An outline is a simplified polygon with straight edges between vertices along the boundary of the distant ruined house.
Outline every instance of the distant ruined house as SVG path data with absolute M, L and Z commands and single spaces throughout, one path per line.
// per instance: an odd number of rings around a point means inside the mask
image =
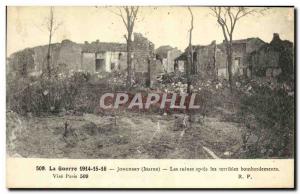
M 193 46 L 193 60 L 198 74 L 203 74 L 203 76 L 214 76 L 223 77 L 228 79 L 227 62 L 227 57 L 225 49 L 225 43 L 217 44 L 214 40 L 211 44 L 203 46 L 204 45 L 197 45 Z M 233 53 L 232 56 L 232 70 L 234 75 L 243 76 L 251 76 L 249 57 L 252 52 L 258 50 L 261 46 L 265 44 L 265 42 L 258 38 L 247 38 L 249 39 L 234 40 L 232 44 Z M 185 52 L 175 60 L 179 61 L 183 61 L 186 65 L 187 61 L 187 57 L 188 47 Z
M 168 73 L 173 72 L 176 70 L 183 70 L 184 68 L 184 63 L 179 63 L 181 64 L 176 63 L 175 59 L 179 57 L 182 53 L 177 47 L 173 48 L 173 47 L 166 45 L 168 46 L 161 46 L 155 50 L 156 56 L 157 58 L 161 63 L 164 70 L 164 72 Z
M 96 41 L 97 42 L 88 43 L 86 42 L 83 46 L 82 44 L 81 57 L 81 69 L 87 72 L 93 73 L 104 72 L 110 72 L 116 70 L 126 70 L 127 66 L 127 59 L 126 44 L 112 43 L 108 43 Z
M 86 42 L 83 44 L 73 42 L 69 40 L 64 40 L 60 43 L 51 44 L 51 66 L 62 71 L 76 71 L 80 70 L 92 73 L 120 71 L 126 71 L 127 67 L 127 45 L 121 43 L 103 42 L 97 41 L 90 43 Z M 16 71 L 25 66 L 29 75 L 37 75 L 42 73 L 44 68 L 45 68 L 48 45 L 44 45 L 25 49 L 12 54 L 8 59 L 9 66 L 11 71 Z M 148 61 L 152 56 L 154 52 L 154 44 L 144 37 L 139 33 L 135 33 L 132 45 L 132 54 L 133 70 L 136 72 L 148 72 Z
M 249 59 L 250 63 L 250 67 L 253 72 L 253 76 L 258 77 L 275 78 L 280 77 L 284 79 L 294 79 L 294 50 L 293 43 L 289 41 L 280 39 L 279 34 L 274 33 L 272 41 L 268 44 L 263 45 L 260 49 L 252 52 Z

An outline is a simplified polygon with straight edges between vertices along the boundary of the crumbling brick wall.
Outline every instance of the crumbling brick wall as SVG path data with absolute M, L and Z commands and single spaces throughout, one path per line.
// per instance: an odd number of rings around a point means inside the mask
M 59 54 L 57 61 L 57 65 L 61 66 L 64 65 L 66 66 L 68 70 L 74 69 L 72 70 L 77 70 L 81 69 L 81 52 L 82 50 L 80 45 L 76 43 L 69 40 L 63 40 L 60 45 Z
M 118 43 L 111 43 L 101 42 L 97 41 L 92 43 L 79 44 L 68 40 L 64 40 L 60 43 L 56 43 L 51 45 L 51 62 L 52 68 L 58 68 L 61 66 L 63 66 L 65 70 L 72 70 L 76 71 L 81 69 L 94 73 L 95 71 L 95 62 L 97 53 L 102 52 L 106 53 L 105 62 L 106 67 L 105 71 L 111 72 L 111 66 L 117 66 L 113 70 L 127 71 L 127 61 L 126 44 Z M 136 72 L 140 72 L 144 73 L 148 72 L 148 60 L 150 60 L 153 65 L 154 55 L 154 44 L 146 38 L 140 33 L 135 33 L 132 48 L 133 46 L 133 70 Z M 32 70 L 42 72 L 45 68 L 47 53 L 48 49 L 48 45 L 33 47 L 33 51 L 34 64 Z M 15 55 L 11 55 L 10 61 L 15 61 L 14 58 Z
M 148 72 L 148 61 L 149 59 L 152 60 L 154 53 L 154 44 L 146 38 L 141 34 L 139 33 L 134 33 L 133 50 L 134 54 L 133 61 L 133 67 L 136 72 Z

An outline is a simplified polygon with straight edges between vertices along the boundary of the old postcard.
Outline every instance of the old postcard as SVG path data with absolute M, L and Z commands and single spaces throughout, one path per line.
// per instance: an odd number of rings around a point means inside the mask
M 6 38 L 6 158 L 7 188 L 213 188 L 294 188 L 295 122 L 295 69 L 294 58 L 295 44 L 294 7 L 212 7 L 190 6 L 87 6 L 83 7 L 59 6 L 48 7 L 34 6 L 8 6 L 6 10 L 7 31 Z

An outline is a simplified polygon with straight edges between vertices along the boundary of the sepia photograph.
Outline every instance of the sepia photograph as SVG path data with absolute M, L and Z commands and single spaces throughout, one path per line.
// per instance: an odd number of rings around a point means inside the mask
M 295 108 L 294 25 L 294 8 L 290 7 L 163 7 L 124 6 L 120 7 L 29 7 L 8 6 L 7 11 L 6 103 L 7 153 L 8 157 L 37 158 L 105 159 L 268 159 L 293 158 L 294 152 Z
M 296 151 L 296 59 L 296 8 L 292 6 L 255 6 L 137 5 L 123 5 L 105 6 L 18 6 L 14 5 L 6 6 L 6 15 L 5 80 L 6 109 L 4 113 L 6 125 L 6 154 L 6 188 L 50 188 L 151 189 L 176 189 L 180 188 L 197 189 L 260 189 L 264 188 L 295 189 Z

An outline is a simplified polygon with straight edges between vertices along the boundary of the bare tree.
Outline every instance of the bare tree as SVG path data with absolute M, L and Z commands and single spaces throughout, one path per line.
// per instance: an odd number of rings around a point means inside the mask
M 50 8 L 49 16 L 46 19 L 46 27 L 49 34 L 48 45 L 48 47 L 46 59 L 46 65 L 48 77 L 51 77 L 51 49 L 52 39 L 54 34 L 59 27 L 62 23 L 59 23 L 54 16 L 54 9 L 55 8 L 51 7 Z
M 125 25 L 127 32 L 126 36 L 125 34 L 124 36 L 126 40 L 127 46 L 127 81 L 126 83 L 127 87 L 130 87 L 132 83 L 132 73 L 133 75 L 132 68 L 132 44 L 132 36 L 135 23 L 137 19 L 137 14 L 139 10 L 139 7 L 133 6 L 125 6 L 121 8 L 120 7 L 116 14 L 121 17 L 122 20 L 124 25 Z
M 230 87 L 232 90 L 233 86 L 233 82 L 232 61 L 232 44 L 234 31 L 236 27 L 238 21 L 247 16 L 253 14 L 258 13 L 262 13 L 267 9 L 258 8 L 236 7 L 213 7 L 211 8 L 212 14 L 217 19 L 217 23 L 221 26 L 224 38 L 225 43 L 225 47 L 227 58 L 227 64 L 229 79 Z
M 190 7 L 188 7 L 189 13 L 190 11 L 191 19 L 191 25 L 189 31 L 189 44 L 187 56 L 188 56 L 187 63 L 187 71 L 186 69 L 187 77 L 187 85 L 188 83 L 187 89 L 187 93 L 189 94 L 191 93 L 190 89 L 191 83 L 191 74 L 195 73 L 195 70 L 193 58 L 193 54 L 192 37 L 192 33 L 194 26 L 194 17 Z
M 216 65 L 217 52 L 217 48 L 216 41 L 214 41 L 212 42 L 213 48 L 213 54 L 214 52 L 213 59 L 213 74 L 214 78 L 218 79 L 218 69 Z

